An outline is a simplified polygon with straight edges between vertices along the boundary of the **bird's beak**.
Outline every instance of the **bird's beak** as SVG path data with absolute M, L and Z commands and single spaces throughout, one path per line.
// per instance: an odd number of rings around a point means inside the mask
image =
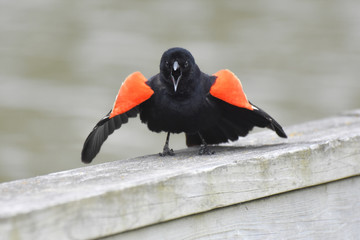
M 178 84 L 182 75 L 182 74 L 179 63 L 176 60 L 173 64 L 171 75 L 171 78 L 173 82 L 174 87 L 174 91 L 176 92 Z

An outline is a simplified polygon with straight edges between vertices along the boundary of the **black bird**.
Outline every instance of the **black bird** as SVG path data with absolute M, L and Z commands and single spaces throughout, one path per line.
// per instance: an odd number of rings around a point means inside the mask
M 160 72 L 147 80 L 139 71 L 128 76 L 121 86 L 111 111 L 97 123 L 85 141 L 82 152 L 82 161 L 89 164 L 100 150 L 103 143 L 114 130 L 120 128 L 122 124 L 127 123 L 129 117 L 136 117 L 139 112 L 142 123 L 146 123 L 151 132 L 167 132 L 166 143 L 160 156 L 174 155 L 174 151 L 169 148 L 169 139 L 170 133 L 185 133 L 187 146 L 200 145 L 199 154 L 212 154 L 207 145 L 237 140 L 239 136 L 246 136 L 253 127 L 266 127 L 275 131 L 279 137 L 287 137 L 281 126 L 268 114 L 247 100 L 240 81 L 230 70 L 221 70 L 213 75 L 207 75 L 200 70 L 191 53 L 184 48 L 171 48 L 163 53 L 160 63 Z

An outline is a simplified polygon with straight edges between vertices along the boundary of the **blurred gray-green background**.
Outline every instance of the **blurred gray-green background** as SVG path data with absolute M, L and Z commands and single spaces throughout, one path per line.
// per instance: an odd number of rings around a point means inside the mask
M 167 1 L 163 0 L 147 1 L 42 0 L 14 1 L 0 0 L 0 181 L 9 181 L 84 166 L 80 161 L 80 153 L 84 140 L 96 122 L 109 111 L 122 81 L 131 72 L 140 70 L 147 78 L 158 72 L 160 56 L 166 49 L 176 46 L 184 47 L 191 51 L 201 69 L 210 74 L 224 68 L 229 68 L 239 76 L 249 99 L 269 113 L 285 127 L 289 125 L 333 115 L 346 110 L 360 107 L 360 0 L 347 0 L 289 1 L 285 0 L 265 1 Z M 137 119 L 133 119 L 108 139 L 95 161 L 99 163 L 159 152 L 163 146 L 165 134 L 152 133 Z M 171 147 L 178 149 L 185 147 L 184 137 L 181 133 L 171 138 Z

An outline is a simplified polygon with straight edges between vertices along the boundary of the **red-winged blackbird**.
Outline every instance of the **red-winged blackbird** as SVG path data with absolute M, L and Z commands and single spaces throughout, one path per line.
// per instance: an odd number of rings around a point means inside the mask
M 89 164 L 100 150 L 103 143 L 114 130 L 120 128 L 122 124 L 127 123 L 129 117 L 136 117 L 139 112 L 142 123 L 146 123 L 151 132 L 167 132 L 166 143 L 160 156 L 174 155 L 173 150 L 169 148 L 169 139 L 170 133 L 185 133 L 187 146 L 201 145 L 198 154 L 213 154 L 206 145 L 238 140 L 238 136 L 246 136 L 254 126 L 270 128 L 276 132 L 278 136 L 285 138 L 287 137 L 281 126 L 268 114 L 247 100 L 240 81 L 230 70 L 221 70 L 211 76 L 201 72 L 190 52 L 182 48 L 171 48 L 163 54 L 160 63 L 160 72 L 147 80 L 139 71 L 128 76 L 121 86 L 111 111 L 97 123 L 85 141 L 82 152 L 82 161 Z

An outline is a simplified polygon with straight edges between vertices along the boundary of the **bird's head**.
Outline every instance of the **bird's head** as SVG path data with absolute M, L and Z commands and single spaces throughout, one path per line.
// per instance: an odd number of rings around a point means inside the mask
M 189 84 L 188 81 L 191 81 L 191 75 L 194 71 L 196 67 L 195 61 L 193 57 L 190 52 L 185 49 L 181 48 L 172 48 L 164 52 L 161 59 L 160 64 L 160 73 L 162 78 L 167 84 L 173 86 L 171 87 L 176 93 L 180 89 L 190 85 Z

